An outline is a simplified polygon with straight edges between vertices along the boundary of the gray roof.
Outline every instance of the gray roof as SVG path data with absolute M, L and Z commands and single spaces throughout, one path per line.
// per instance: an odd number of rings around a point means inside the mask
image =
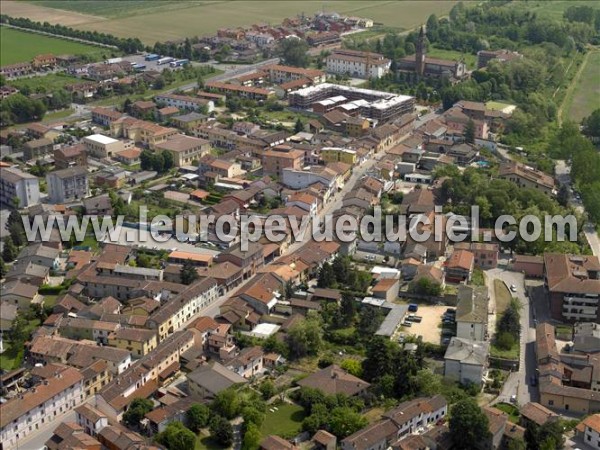
M 29 245 L 22 249 L 18 256 L 19 261 L 29 257 L 33 257 L 37 256 L 51 259 L 55 259 L 59 256 L 60 252 L 59 250 L 53 247 L 44 246 L 42 243 L 38 243 Z
M 134 267 L 127 265 L 117 265 L 114 270 L 115 273 L 128 274 L 145 276 L 156 277 L 160 277 L 162 273 L 162 270 L 158 269 L 138 267 Z
M 0 303 L 0 319 L 5 320 L 11 321 L 12 322 L 17 316 L 18 306 L 14 304 L 5 302 Z
M 408 305 L 399 305 L 393 304 L 391 309 L 386 316 L 384 320 L 375 334 L 378 335 L 391 337 L 398 327 L 404 318 L 408 310 Z
M 59 170 L 48 173 L 49 176 L 54 176 L 61 179 L 71 178 L 72 177 L 86 175 L 87 173 L 87 168 L 80 166 L 77 166 Z
M 458 300 L 456 316 L 456 321 L 474 323 L 487 323 L 488 319 L 488 289 L 484 286 L 473 287 L 461 285 L 458 289 Z
M 22 180 L 27 179 L 37 179 L 34 175 L 24 172 L 19 169 L 15 167 L 16 168 L 2 168 L 0 171 L 0 177 L 5 180 L 13 184 L 15 184 Z
M 453 337 L 446 351 L 444 358 L 447 360 L 453 360 L 458 361 L 463 364 L 480 365 L 485 365 L 489 354 L 489 343 L 481 341 L 474 341 L 457 337 Z
M 203 119 L 208 117 L 205 115 L 194 112 L 189 112 L 191 113 L 175 116 L 171 119 L 177 120 L 183 122 L 191 122 L 193 121 Z
M 210 392 L 216 394 L 236 384 L 243 383 L 247 383 L 247 380 L 234 372 L 226 368 L 217 362 L 211 365 L 204 365 L 195 370 L 187 375 L 188 379 L 198 385 Z

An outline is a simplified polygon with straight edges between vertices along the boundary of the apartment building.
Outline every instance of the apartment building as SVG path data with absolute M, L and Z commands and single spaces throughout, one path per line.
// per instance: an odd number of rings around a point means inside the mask
M 470 383 L 481 386 L 486 368 L 489 354 L 489 342 L 477 341 L 457 337 L 453 337 L 446 351 L 445 356 L 444 376 L 449 379 L 465 384 Z
M 166 141 L 156 145 L 156 150 L 168 151 L 173 156 L 174 166 L 179 167 L 191 165 L 193 161 L 198 161 L 201 157 L 210 153 L 211 147 L 210 142 L 204 139 L 197 138 L 179 134 L 168 138 Z
M 111 135 L 116 138 L 122 137 L 137 142 L 153 150 L 159 144 L 165 141 L 169 138 L 179 133 L 178 129 L 168 128 L 149 122 L 129 117 L 123 117 L 110 123 L 110 127 Z
M 41 158 L 53 151 L 53 141 L 47 138 L 42 137 L 42 138 L 32 140 L 25 143 L 23 147 L 23 155 L 26 161 L 28 161 L 36 159 Z
M 124 150 L 124 144 L 122 141 L 100 134 L 94 134 L 84 137 L 82 140 L 87 152 L 97 158 L 102 158 L 113 157 L 118 153 Z
M 18 205 L 19 208 L 25 208 L 39 203 L 40 199 L 39 182 L 38 178 L 17 168 L 3 168 L 0 168 L 0 202 L 5 205 L 11 206 Z
M 273 65 L 260 69 L 268 73 L 270 82 L 276 84 L 282 84 L 304 79 L 309 80 L 311 84 L 315 84 L 323 82 L 326 80 L 326 75 L 323 71 L 315 69 L 307 69 L 289 66 L 279 65 Z
M 205 278 L 186 287 L 184 291 L 174 296 L 156 311 L 150 315 L 147 322 L 147 326 L 151 329 L 158 331 L 159 343 L 178 330 L 184 327 L 188 321 L 202 309 L 214 302 L 218 297 L 218 286 L 216 281 L 211 278 Z
M 391 61 L 380 54 L 376 53 L 359 51 L 344 49 L 334 49 L 326 58 L 326 65 L 328 73 L 343 75 L 347 75 L 351 77 L 368 79 L 373 78 L 380 78 L 384 75 L 389 72 Z
M 163 94 L 155 96 L 154 100 L 161 105 L 165 105 L 171 107 L 175 107 L 180 110 L 195 111 L 203 111 L 210 114 L 214 109 L 214 101 L 186 95 L 172 94 Z
M 118 348 L 124 349 L 130 352 L 134 358 L 138 358 L 147 354 L 156 348 L 158 344 L 158 341 L 156 331 L 136 328 L 121 327 L 108 336 L 108 345 Z
M 111 123 L 119 119 L 124 116 L 124 114 L 115 110 L 108 108 L 100 107 L 96 107 L 91 110 L 92 117 L 92 121 L 97 124 L 107 127 L 111 126 Z
M 458 243 L 454 244 L 454 250 L 469 250 L 474 256 L 474 266 L 484 270 L 496 268 L 498 263 L 499 245 L 494 243 L 484 243 L 476 242 L 468 243 Z
M 248 86 L 242 86 L 234 84 L 215 81 L 212 81 L 205 84 L 206 88 L 228 95 L 233 95 L 245 98 L 262 101 L 266 100 L 271 97 L 275 96 L 274 91 L 256 87 Z
M 22 393 L 0 405 L 0 438 L 3 450 L 17 449 L 19 441 L 34 433 L 46 424 L 51 423 L 64 413 L 72 410 L 81 404 L 84 400 L 83 377 L 77 369 L 69 367 L 59 372 L 54 376 L 45 380 L 40 384 Z
M 86 167 L 70 167 L 72 168 L 63 169 L 48 173 L 46 176 L 49 200 L 54 203 L 61 203 L 70 202 L 83 199 L 89 195 L 89 187 Z
M 564 320 L 576 322 L 600 321 L 600 260 L 597 256 L 572 255 L 551 253 L 544 255 L 544 275 L 545 287 L 550 299 L 550 304 L 552 317 L 558 320 Z

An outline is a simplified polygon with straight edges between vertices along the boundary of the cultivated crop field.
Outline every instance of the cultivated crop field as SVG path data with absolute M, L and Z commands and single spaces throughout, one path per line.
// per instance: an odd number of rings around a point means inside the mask
M 70 54 L 96 54 L 109 53 L 110 49 L 103 49 L 98 47 L 61 39 L 49 37 L 33 33 L 25 32 L 5 27 L 0 27 L 0 65 L 4 65 L 22 62 L 28 62 L 35 56 L 40 54 L 51 53 L 55 55 Z
M 99 2 L 84 0 L 65 1 L 55 0 L 36 1 L 36 2 L 2 1 L 2 13 L 17 17 L 27 17 L 31 19 L 71 25 L 77 28 L 105 32 L 124 37 L 137 36 L 145 43 L 151 45 L 158 41 L 171 40 L 214 33 L 218 28 L 248 25 L 259 23 L 279 24 L 283 18 L 303 13 L 312 14 L 323 9 L 347 15 L 367 17 L 388 26 L 406 29 L 415 27 L 426 21 L 428 16 L 433 13 L 442 16 L 448 13 L 456 1 L 431 0 L 426 2 L 416 1 L 343 0 L 332 2 L 291 0 L 287 1 L 237 1 L 162 2 L 141 0 L 124 2 L 111 0 Z
M 572 97 L 566 99 L 565 112 L 567 112 L 567 116 L 563 116 L 563 119 L 579 122 L 584 118 L 590 115 L 595 109 L 600 108 L 600 85 L 599 81 L 600 67 L 600 51 L 595 51 L 588 56 L 586 65 L 583 68 L 574 91 Z

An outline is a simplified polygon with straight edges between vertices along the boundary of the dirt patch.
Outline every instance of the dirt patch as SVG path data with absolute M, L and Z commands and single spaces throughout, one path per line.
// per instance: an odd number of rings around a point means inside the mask
M 415 323 L 409 328 L 403 328 L 403 332 L 417 336 L 422 336 L 423 341 L 435 344 L 440 344 L 441 338 L 441 328 L 438 327 L 441 322 L 443 313 L 447 310 L 448 306 L 434 306 L 420 305 L 416 315 L 421 316 L 423 320 L 419 323 Z
M 69 11 L 50 8 L 23 1 L 16 1 L 2 0 L 2 13 L 14 17 L 18 17 L 28 18 L 34 21 L 54 23 L 59 23 L 65 26 L 73 26 L 90 23 L 97 23 L 107 20 L 101 17 Z

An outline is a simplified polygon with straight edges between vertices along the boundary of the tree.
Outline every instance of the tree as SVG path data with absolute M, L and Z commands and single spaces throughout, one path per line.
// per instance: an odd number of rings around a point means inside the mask
M 584 119 L 582 123 L 583 127 L 582 133 L 589 137 L 596 138 L 600 138 L 600 108 L 593 111 L 591 115 Z
M 186 417 L 190 428 L 193 432 L 198 433 L 200 429 L 206 427 L 209 421 L 210 415 L 210 410 L 207 405 L 201 404 L 195 404 L 190 407 L 186 413 Z
M 233 389 L 227 389 L 218 393 L 212 403 L 211 406 L 212 411 L 218 415 L 228 419 L 233 419 L 239 414 L 241 407 L 241 402 L 238 393 Z
M 355 359 L 347 359 L 342 362 L 340 367 L 349 373 L 355 376 L 360 378 L 362 375 L 362 367 L 361 362 Z
M 164 431 L 156 436 L 156 441 L 170 450 L 187 450 L 195 447 L 196 435 L 188 429 L 180 422 L 171 422 Z
M 475 134 L 476 130 L 474 121 L 470 118 L 464 129 L 464 137 L 466 142 L 472 144 L 476 143 L 475 142 Z
M 211 419 L 209 427 L 211 437 L 218 443 L 225 447 L 231 446 L 233 442 L 233 428 L 230 422 L 226 419 L 220 415 L 216 415 Z
M 418 281 L 411 283 L 411 290 L 418 294 L 432 296 L 440 296 L 442 292 L 441 284 L 427 278 L 423 277 L 418 280 Z
M 7 272 L 6 265 L 3 259 L 0 259 L 0 279 L 4 278 Z
M 153 408 L 153 403 L 151 400 L 144 398 L 134 398 L 129 407 L 123 416 L 124 422 L 129 426 L 134 427 L 138 427 L 140 422 L 148 412 L 150 412 Z
M 328 421 L 328 430 L 340 440 L 365 427 L 368 422 L 366 418 L 349 407 L 337 407 L 331 411 Z
M 452 408 L 450 416 L 449 427 L 453 442 L 455 446 L 458 450 L 469 450 L 477 447 L 479 443 L 486 439 L 489 435 L 489 420 L 473 398 L 468 398 L 455 403 Z
M 317 283 L 318 287 L 323 288 L 328 288 L 336 286 L 336 277 L 331 264 L 326 262 L 324 263 L 319 271 Z
M 527 443 L 527 448 L 532 450 L 535 449 L 546 449 L 551 450 L 558 449 L 562 449 L 564 446 L 563 426 L 560 421 L 550 421 L 541 426 L 532 423 L 527 426 L 525 435 L 525 439 Z
M 242 450 L 256 450 L 259 448 L 261 440 L 261 434 L 258 426 L 251 422 L 246 428 L 246 429 L 242 443 Z
M 246 428 L 248 424 L 253 424 L 260 428 L 265 418 L 265 414 L 252 406 L 247 406 L 242 409 L 241 414 Z
M 277 392 L 275 386 L 273 382 L 269 380 L 264 380 L 259 386 L 259 388 L 258 388 L 261 393 L 264 400 L 267 400 L 274 396 Z
M 10 235 L 5 238 L 4 242 L 4 246 L 3 250 L 2 257 L 5 262 L 11 262 L 15 260 L 18 254 L 18 250 L 13 241 L 12 237 Z
M 560 205 L 564 207 L 568 206 L 568 203 L 570 199 L 570 193 L 568 185 L 564 184 L 561 184 L 557 194 L 557 200 Z
M 526 450 L 527 446 L 526 447 L 526 443 L 523 439 L 515 438 L 514 438 L 509 441 L 507 446 L 507 450 Z
M 309 58 L 307 52 L 309 47 L 306 41 L 293 37 L 290 38 L 282 39 L 278 45 L 277 51 L 281 58 L 283 64 L 298 67 L 307 67 L 309 63 Z
M 356 314 L 356 302 L 354 297 L 355 296 L 348 292 L 343 292 L 342 296 L 340 308 L 340 324 L 345 327 L 350 326 L 352 323 Z
M 290 351 L 290 356 L 294 358 L 299 358 L 308 355 L 316 355 L 323 346 L 323 333 L 321 320 L 318 316 L 310 315 L 305 319 L 301 320 L 290 327 L 287 334 L 287 341 Z
M 26 321 L 24 317 L 19 315 L 15 319 L 12 324 L 8 334 L 13 345 L 13 347 L 21 347 L 28 338 L 28 334 L 26 330 Z
M 506 332 L 502 332 L 497 335 L 496 340 L 496 345 L 499 349 L 506 350 L 510 350 L 513 346 L 515 342 L 515 339 L 510 333 Z
M 180 271 L 180 275 L 181 283 L 185 285 L 189 285 L 199 278 L 199 275 L 194 265 L 190 260 L 186 260 L 183 264 Z
M 304 126 L 300 118 L 301 117 L 298 117 L 294 128 L 295 133 L 298 133 L 304 131 Z
M 420 369 L 414 377 L 414 383 L 420 395 L 425 396 L 432 396 L 440 393 L 442 388 L 442 384 L 441 377 L 428 369 Z

